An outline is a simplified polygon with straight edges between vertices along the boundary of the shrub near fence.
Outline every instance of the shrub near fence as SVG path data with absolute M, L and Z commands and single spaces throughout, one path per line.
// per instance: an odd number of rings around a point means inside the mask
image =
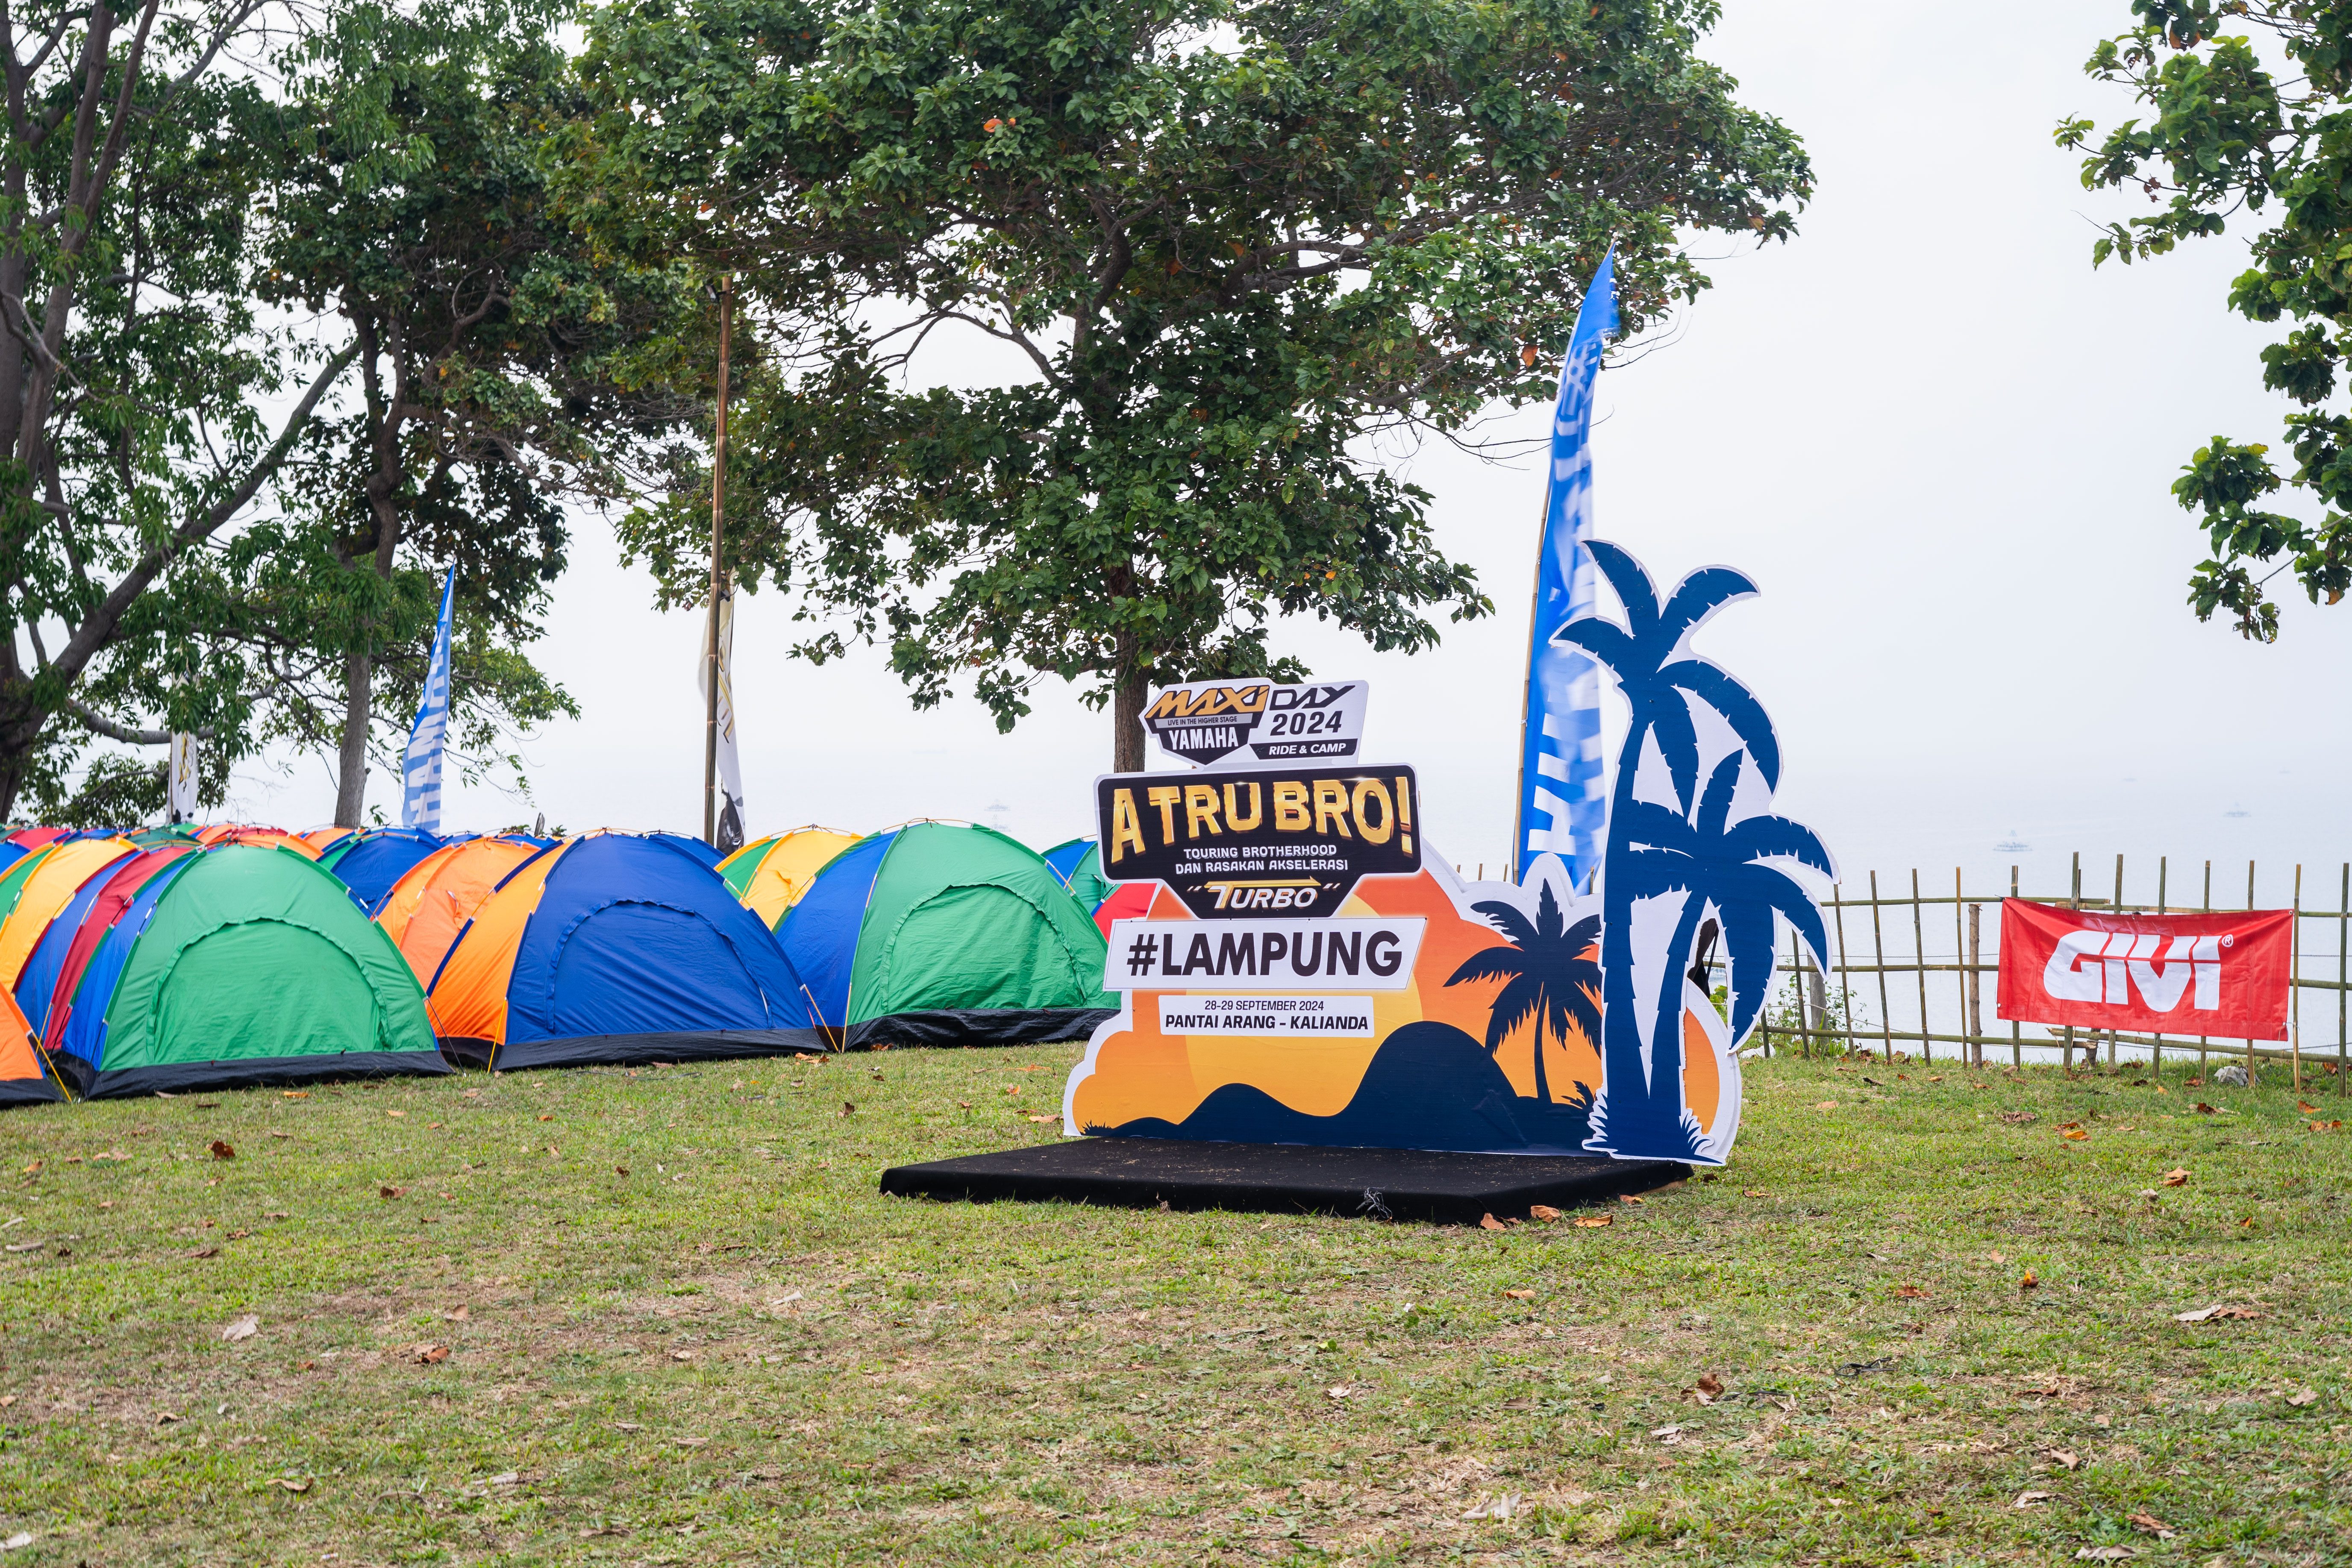
M 2347 1027 L 2352 929 L 2352 862 L 2340 867 L 2333 908 L 2305 907 L 2305 868 L 2294 867 L 2293 899 L 2294 946 L 2288 1044 L 1999 1023 L 1987 1028 L 1984 994 L 1999 968 L 2000 900 L 2025 895 L 2043 904 L 2137 914 L 2179 914 L 2255 907 L 2255 863 L 2248 862 L 2245 904 L 2215 904 L 2212 862 L 2205 862 L 2195 902 L 2172 893 L 2168 861 L 2158 861 L 2154 903 L 2126 902 L 2125 856 L 2116 856 L 2111 897 L 2085 897 L 2081 855 L 2074 855 L 2070 892 L 2059 896 L 2021 894 L 2014 865 L 2005 893 L 1969 892 L 1956 868 L 1950 894 L 1927 891 L 1914 869 L 1906 892 L 1885 893 L 1878 873 L 1869 873 L 1866 897 L 1842 883 L 1822 904 L 1833 951 L 1828 975 L 1816 972 L 1793 936 L 1779 968 L 1792 990 L 1768 1010 L 1757 1040 L 1767 1056 L 1775 1044 L 1810 1055 L 1827 1046 L 1893 1057 L 1916 1046 L 1923 1060 L 1935 1061 L 1938 1046 L 1956 1062 L 1981 1066 L 1990 1051 L 2021 1066 L 2029 1051 L 2072 1068 L 2079 1052 L 2087 1064 L 2104 1049 L 2110 1066 L 2126 1058 L 2160 1068 L 2168 1052 L 2196 1055 L 2201 1076 L 2216 1057 L 2244 1062 L 2251 1076 L 2263 1061 L 2290 1063 L 2298 1090 L 2307 1068 L 2333 1080 L 2339 1096 L 2352 1092 L 2352 1033 Z M 2315 1051 L 2304 1034 L 2307 1015 L 2323 1037 Z M 1875 1001 L 1875 1027 L 1859 1018 Z M 1948 932 L 1954 945 L 1948 955 L 1938 945 Z

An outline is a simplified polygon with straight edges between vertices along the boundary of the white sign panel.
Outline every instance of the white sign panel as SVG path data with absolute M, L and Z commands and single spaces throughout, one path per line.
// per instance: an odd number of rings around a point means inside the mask
M 1234 993 L 1321 991 L 1339 984 L 1372 990 L 1402 990 L 1410 985 L 1426 920 L 1420 916 L 1168 921 L 1121 919 L 1112 924 L 1105 988 L 1116 991 L 1162 990 Z
M 1163 994 L 1160 998 L 1160 1031 L 1163 1035 L 1245 1036 L 1297 1039 L 1371 1039 L 1374 1034 L 1373 1001 L 1370 996 L 1190 996 Z
M 1358 681 L 1280 685 L 1257 679 L 1194 682 L 1169 686 L 1154 694 L 1141 716 L 1165 754 L 1201 767 L 1244 766 L 1267 761 L 1342 759 L 1357 755 L 1368 701 L 1368 683 Z

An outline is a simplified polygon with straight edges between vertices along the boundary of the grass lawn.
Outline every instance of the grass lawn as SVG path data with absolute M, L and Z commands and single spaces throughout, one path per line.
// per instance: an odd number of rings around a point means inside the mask
M 2347 1198 L 2352 1138 L 2309 1128 L 2281 1073 L 2256 1092 L 1901 1063 L 1759 1062 L 1734 1166 L 1611 1211 L 1612 1224 L 1483 1230 L 1307 1218 L 931 1204 L 877 1196 L 883 1166 L 1043 1139 L 1074 1051 L 1059 1049 L 506 1075 L 60 1106 L 0 1115 L 9 1196 L 0 1225 L 0 1528 L 8 1563 L 518 1563 L 1554 1562 L 2304 1563 L 2352 1561 L 2352 1252 Z M 2257 1315 L 2175 1320 L 2220 1302 Z M 2339 1116 L 2331 1080 L 2305 1097 Z

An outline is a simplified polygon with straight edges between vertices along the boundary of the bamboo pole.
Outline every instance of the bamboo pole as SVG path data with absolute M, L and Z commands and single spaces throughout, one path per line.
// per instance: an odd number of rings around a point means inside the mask
M 2118 917 L 2124 914 L 2124 877 L 2125 857 L 2120 852 L 2116 857 L 2114 900 L 2114 908 Z M 2107 1064 L 2111 1072 L 2116 1070 L 2118 1050 L 2116 1040 L 2116 1030 L 2111 1028 L 2107 1031 Z
M 2258 1069 L 2253 1049 L 2255 1042 L 2250 1038 L 2243 1042 L 2246 1049 L 2245 1065 L 2250 1087 L 2254 1084 Z M 2250 858 L 2249 866 L 2246 909 L 2251 912 L 2255 906 L 2255 862 Z
M 2081 857 L 2079 851 L 2073 852 L 2070 878 L 2070 907 L 2078 912 L 2084 904 L 2081 896 L 2082 883 Z M 2074 1068 L 2074 1026 L 2068 1025 L 2063 1028 L 2062 1050 L 2062 1071 L 2071 1077 Z
M 2209 1037 L 2201 1036 L 2198 1038 L 2199 1056 L 2199 1078 L 2200 1082 L 2209 1075 Z M 2211 914 L 2211 873 L 2212 863 L 2209 858 L 2204 864 L 2204 884 L 2201 913 Z
M 1870 873 L 1874 942 L 1874 960 L 1877 971 L 1882 1009 L 1883 1057 L 1889 1064 L 1893 1060 L 1890 1009 L 1887 988 L 1876 874 L 1874 870 Z
M 1835 924 L 1838 964 L 1843 1023 L 1844 1052 L 1850 1056 L 1854 1051 L 1853 1017 L 1851 1003 L 1851 990 L 1847 977 L 1846 952 L 1843 925 L 1843 904 L 1839 884 L 1832 884 L 1832 904 Z
M 2013 1070 L 2021 1070 L 2021 1032 L 2020 1024 L 2012 1019 L 2011 1026 L 2012 1061 Z M 2019 895 L 2019 867 L 2013 863 L 2011 869 L 2010 897 L 2015 900 Z M 2005 957 L 2005 952 L 1996 958 Z
M 1968 960 L 1964 915 L 1958 901 L 1962 887 L 1961 871 L 1955 868 L 1955 955 L 1964 965 Z M 1968 1004 L 1968 977 L 1964 972 L 1959 977 L 1959 1012 L 1962 1034 L 1974 1033 Z M 1961 1061 L 1964 1066 L 1969 1064 L 1973 1053 L 1964 1046 L 1961 1054 Z
M 2160 857 L 2157 912 L 2160 915 L 2167 914 L 2168 857 Z M 2151 1061 L 2150 1076 L 2155 1079 L 2160 1072 L 2161 1061 L 2162 1036 L 2160 1032 L 2151 1036 Z
M 1917 983 L 1923 1062 L 1933 1061 L 1927 1011 L 1927 958 L 1925 954 L 1923 917 L 1917 869 L 1914 867 L 1911 872 L 1915 936 L 1915 957 L 1917 961 Z
M 724 512 L 731 320 L 731 277 L 722 274 L 719 281 L 719 367 L 713 451 L 709 606 L 706 654 L 706 734 L 703 840 L 715 847 L 718 843 L 716 766 L 719 724 L 722 525 Z
M 1980 958 L 1981 904 L 1970 904 L 1968 908 L 1967 944 L 1969 967 L 1965 986 L 1967 1030 L 1972 1040 L 1968 1054 L 1974 1068 L 1981 1070 L 1984 1064 L 1984 1037 L 1981 1015 L 1981 976 Z
M 2298 1094 L 2303 1089 L 2301 1074 L 2300 986 L 2300 940 L 2302 866 L 2299 862 L 2294 868 L 2292 896 L 2290 929 L 2290 991 L 2291 1011 L 2290 1025 L 2292 1061 L 2291 1086 Z

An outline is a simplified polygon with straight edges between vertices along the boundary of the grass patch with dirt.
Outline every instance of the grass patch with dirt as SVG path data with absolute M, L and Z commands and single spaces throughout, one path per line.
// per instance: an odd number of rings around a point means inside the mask
M 1073 1051 L 1049 1048 L 451 1078 L 37 1108 L 0 1116 L 9 1193 L 0 1220 L 0 1531 L 9 1563 L 521 1563 L 1554 1562 L 2303 1563 L 2352 1560 L 2347 1179 L 2352 1140 L 2314 1121 L 2277 1072 L 2255 1091 L 1882 1061 L 1755 1063 L 1742 1144 L 1730 1169 L 1607 1211 L 1611 1223 L 1478 1230 L 1307 1217 L 934 1204 L 878 1196 L 884 1166 L 1045 1139 Z M 2343 1114 L 2331 1083 L 2302 1093 L 2326 1121 Z

